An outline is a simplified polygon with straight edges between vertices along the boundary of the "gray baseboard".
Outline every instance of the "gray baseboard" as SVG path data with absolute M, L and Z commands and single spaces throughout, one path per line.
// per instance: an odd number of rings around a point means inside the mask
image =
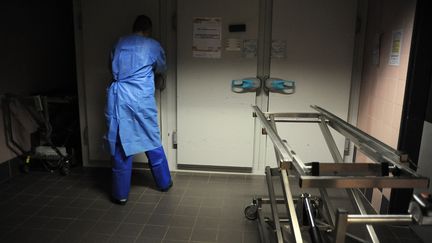
M 250 167 L 238 167 L 224 166 L 220 166 L 200 165 L 195 165 L 183 164 L 179 164 L 178 163 L 177 168 L 183 170 L 189 170 L 206 171 L 223 172 L 227 172 L 246 173 L 252 173 L 252 168 Z
M 0 164 L 0 183 L 1 183 L 19 174 L 20 172 L 19 167 L 20 159 L 16 157 L 16 158 L 11 159 Z

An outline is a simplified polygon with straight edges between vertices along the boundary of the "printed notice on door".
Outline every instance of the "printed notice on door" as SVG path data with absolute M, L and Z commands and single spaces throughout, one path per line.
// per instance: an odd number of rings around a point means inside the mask
M 193 57 L 200 58 L 221 58 L 221 17 L 198 17 L 193 19 Z
M 393 65 L 398 66 L 400 63 L 401 47 L 403 34 L 402 30 L 397 30 L 399 31 L 393 31 L 392 34 L 391 50 L 389 60 L 389 65 Z

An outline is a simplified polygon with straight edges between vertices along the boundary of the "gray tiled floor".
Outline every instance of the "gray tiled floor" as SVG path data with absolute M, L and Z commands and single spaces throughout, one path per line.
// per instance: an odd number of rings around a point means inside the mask
M 196 243 L 210 242 L 217 243 L 259 243 L 257 222 L 246 220 L 243 213 L 245 206 L 250 204 L 255 195 L 262 196 L 267 195 L 267 186 L 263 176 L 198 173 L 173 173 L 174 185 L 170 191 L 165 193 L 155 190 L 151 174 L 144 170 L 134 173 L 129 201 L 124 207 L 111 203 L 109 196 L 111 182 L 109 169 L 89 172 L 77 171 L 66 177 L 48 173 L 34 172 L 28 175 L 22 175 L 0 185 L 0 242 L 30 242 L 34 243 L 39 242 L 112 242 L 179 243 L 183 242 Z M 391 228 L 383 227 L 376 230 L 383 242 L 399 243 L 420 242 L 418 238 L 412 236 L 412 231 L 406 227 Z M 293 194 L 300 194 L 300 189 L 293 187 Z M 280 187 L 276 187 L 277 194 L 281 194 Z
M 95 173 L 76 172 L 69 176 L 64 177 L 52 174 L 37 172 L 20 176 L 0 185 L 0 242 L 130 242 L 162 242 L 166 243 L 183 242 L 200 242 L 249 243 L 260 242 L 256 222 L 245 220 L 243 213 L 244 207 L 250 203 L 254 195 L 265 194 L 266 188 L 263 176 L 256 176 L 198 173 L 173 173 L 174 186 L 169 192 L 163 193 L 155 190 L 150 173 L 141 171 L 134 174 L 129 200 L 126 206 L 115 205 L 109 201 L 110 179 L 109 170 Z

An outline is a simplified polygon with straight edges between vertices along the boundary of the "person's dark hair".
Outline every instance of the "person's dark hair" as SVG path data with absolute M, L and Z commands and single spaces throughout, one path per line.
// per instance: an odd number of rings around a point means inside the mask
M 140 32 L 140 31 L 144 32 L 151 31 L 152 27 L 152 22 L 150 18 L 148 16 L 144 15 L 139 15 L 135 20 L 134 24 L 133 25 L 133 32 Z

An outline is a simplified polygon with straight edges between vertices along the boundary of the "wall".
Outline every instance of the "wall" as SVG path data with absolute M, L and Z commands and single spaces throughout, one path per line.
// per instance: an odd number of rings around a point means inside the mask
M 423 127 L 423 131 L 422 135 L 420 151 L 419 154 L 418 167 L 417 171 L 422 175 L 427 177 L 432 178 L 432 150 L 430 149 L 432 142 L 432 84 L 429 91 L 429 97 L 426 111 L 426 115 Z M 429 83 L 432 83 L 432 74 L 430 73 Z M 430 187 L 428 192 L 432 193 L 432 187 Z
M 358 127 L 369 134 L 381 140 L 395 149 L 397 146 L 407 74 L 409 56 L 415 11 L 415 0 L 379 0 L 370 2 L 369 9 L 368 23 L 366 37 L 365 49 L 359 110 Z M 403 30 L 403 36 L 401 50 L 400 65 L 396 66 L 389 65 L 389 57 L 392 38 L 392 32 L 397 30 Z M 373 53 L 376 45 L 377 35 L 381 35 L 381 43 L 379 51 L 379 64 L 374 64 L 374 57 Z
M 397 148 L 401 119 L 403 102 L 406 82 L 415 11 L 416 4 L 416 0 L 375 0 L 369 2 L 364 58 L 359 106 L 358 123 L 359 128 L 394 148 Z M 400 64 L 396 66 L 389 64 L 390 51 L 392 42 L 392 31 L 402 30 L 403 34 L 401 46 Z M 375 208 L 379 211 L 386 208 L 389 196 L 389 190 L 381 190 L 375 189 L 371 195 L 373 199 L 372 202 Z M 362 162 L 369 161 L 364 155 L 358 154 L 356 160 Z M 378 57 L 379 63 L 375 62 Z M 379 56 L 376 54 L 379 49 Z
M 0 44 L 2 48 L 2 57 L 0 61 L 0 94 L 11 93 L 23 95 L 36 94 L 76 94 L 76 86 L 73 33 L 72 1 L 57 1 L 53 0 L 39 1 L 24 0 L 22 1 L 0 1 L 0 26 L 2 33 Z M 0 164 L 17 156 L 6 147 L 3 126 L 3 115 L 0 110 Z M 29 132 L 33 129 L 27 125 L 29 118 L 21 113 L 18 120 L 27 120 L 22 124 L 16 123 L 19 133 L 16 137 L 29 138 Z M 28 141 L 22 141 L 24 145 L 28 148 Z

